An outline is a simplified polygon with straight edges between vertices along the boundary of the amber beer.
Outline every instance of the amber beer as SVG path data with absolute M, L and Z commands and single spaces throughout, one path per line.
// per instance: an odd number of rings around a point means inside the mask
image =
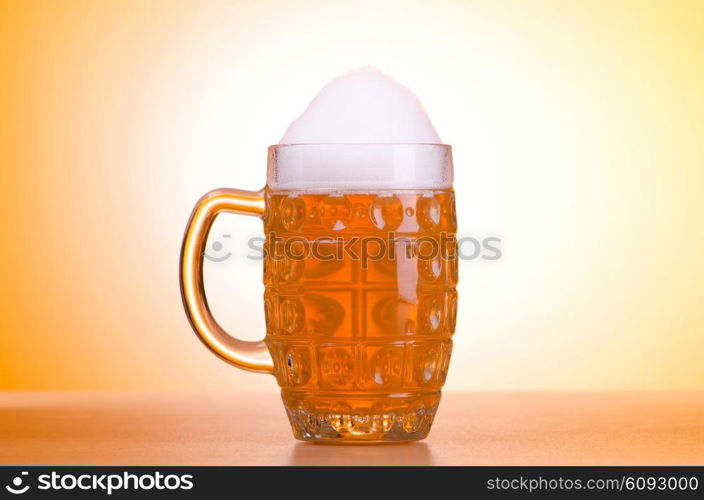
M 259 193 L 220 188 L 205 195 L 195 207 L 185 235 L 181 259 L 181 292 L 188 317 L 199 338 L 218 356 L 242 369 L 274 374 L 282 390 L 283 400 L 295 437 L 305 440 L 337 443 L 410 441 L 425 438 L 433 421 L 448 370 L 457 313 L 457 261 L 456 222 L 450 146 L 438 144 L 301 144 L 272 146 L 269 151 L 267 186 Z M 225 211 L 262 217 L 266 236 L 264 266 L 266 334 L 262 342 L 244 342 L 224 332 L 210 312 L 205 297 L 202 268 L 206 237 L 215 216 Z
M 402 190 L 390 192 L 360 193 L 328 193 L 268 192 L 265 230 L 268 236 L 264 274 L 267 333 L 266 342 L 277 366 L 276 375 L 295 435 L 302 439 L 338 436 L 350 439 L 420 439 L 427 434 L 438 406 L 440 390 L 446 378 L 457 311 L 457 272 L 454 199 L 452 190 Z

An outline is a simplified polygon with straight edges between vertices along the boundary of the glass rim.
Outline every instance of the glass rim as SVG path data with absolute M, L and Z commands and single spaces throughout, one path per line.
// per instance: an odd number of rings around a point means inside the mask
M 289 189 L 315 189 L 420 188 L 446 188 L 452 186 L 453 176 L 452 148 L 449 144 L 431 143 L 317 143 L 279 144 L 268 147 L 267 185 L 274 188 Z
M 302 147 L 322 147 L 326 146 L 361 147 L 385 146 L 402 147 L 413 147 L 417 146 L 430 147 L 435 147 L 447 149 L 451 149 L 453 147 L 449 144 L 441 143 L 425 143 L 421 142 L 417 143 L 380 142 L 363 142 L 358 143 L 346 142 L 328 142 L 326 143 L 288 143 L 274 144 L 269 146 L 268 149 L 271 150 L 283 148 Z

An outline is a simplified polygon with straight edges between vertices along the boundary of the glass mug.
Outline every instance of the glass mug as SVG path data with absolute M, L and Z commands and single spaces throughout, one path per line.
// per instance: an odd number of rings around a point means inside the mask
M 290 144 L 269 147 L 267 185 L 259 193 L 224 188 L 211 191 L 197 202 L 185 233 L 181 255 L 181 291 L 188 318 L 197 335 L 216 355 L 242 369 L 273 374 L 282 390 L 282 398 L 296 439 L 340 443 L 411 441 L 426 438 L 434 418 L 449 365 L 457 311 L 457 246 L 451 146 L 436 144 Z M 267 337 L 261 342 L 240 341 L 224 331 L 210 313 L 204 293 L 203 258 L 208 231 L 215 217 L 223 211 L 262 217 L 266 238 L 264 245 L 264 305 Z

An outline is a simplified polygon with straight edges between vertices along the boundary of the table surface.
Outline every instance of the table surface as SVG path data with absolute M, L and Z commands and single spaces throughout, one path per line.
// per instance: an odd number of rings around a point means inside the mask
M 280 399 L 277 393 L 194 394 L 0 392 L 0 465 L 704 465 L 704 392 L 509 392 L 445 393 L 430 436 L 425 441 L 399 445 L 327 446 L 294 441 Z

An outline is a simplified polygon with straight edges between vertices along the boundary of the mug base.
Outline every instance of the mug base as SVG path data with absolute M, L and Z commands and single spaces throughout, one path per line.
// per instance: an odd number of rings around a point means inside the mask
M 429 433 L 440 399 L 440 392 L 421 394 L 389 394 L 381 396 L 356 395 L 350 396 L 325 396 L 295 393 L 288 391 L 281 391 L 295 438 L 304 441 L 326 444 L 373 444 L 410 442 L 424 439 Z

